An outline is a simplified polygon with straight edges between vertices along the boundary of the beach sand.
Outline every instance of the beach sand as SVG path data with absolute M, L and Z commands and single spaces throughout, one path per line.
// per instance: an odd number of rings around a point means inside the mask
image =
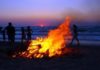
M 98 44 L 98 46 L 96 45 L 97 46 L 90 44 L 92 45 L 85 45 L 87 44 L 83 45 L 83 44 L 79 46 L 74 46 L 76 45 L 71 46 L 71 47 L 79 50 L 79 52 L 72 55 L 67 55 L 62 57 L 56 58 L 51 58 L 35 59 L 30 59 L 18 57 L 19 58 L 13 58 L 9 56 L 8 55 L 8 50 L 9 52 L 8 45 L 10 44 L 0 42 L 0 70 L 100 70 L 100 48 Z M 22 46 L 18 43 L 14 44 L 16 45 L 16 47 Z

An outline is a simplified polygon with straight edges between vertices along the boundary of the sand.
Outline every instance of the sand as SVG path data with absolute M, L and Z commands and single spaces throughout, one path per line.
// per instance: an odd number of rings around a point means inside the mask
M 87 44 L 83 45 L 83 44 L 79 46 L 76 46 L 74 45 L 70 47 L 77 49 L 78 47 L 79 51 L 79 52 L 72 55 L 67 55 L 62 57 L 56 58 L 51 58 L 35 59 L 29 59 L 20 57 L 16 58 L 11 58 L 13 57 L 8 56 L 8 54 L 7 54 L 9 49 L 7 49 L 9 44 L 5 43 L 4 45 L 4 43 L 0 43 L 0 70 L 100 70 L 100 49 L 99 45 L 97 46 L 98 45 L 94 46 L 96 45 L 85 45 Z M 19 45 L 19 43 L 16 43 L 16 47 L 20 46 Z

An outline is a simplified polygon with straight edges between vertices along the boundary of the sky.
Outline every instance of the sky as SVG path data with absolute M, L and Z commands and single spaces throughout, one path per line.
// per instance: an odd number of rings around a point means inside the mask
M 0 0 L 0 24 L 3 25 L 8 24 L 6 23 L 11 22 L 16 25 L 42 25 L 40 24 L 47 25 L 55 25 L 58 24 L 54 22 L 59 21 L 63 19 L 67 16 L 70 16 L 73 20 L 84 21 L 99 21 L 100 19 L 100 0 Z M 45 22 L 50 22 L 48 23 Z

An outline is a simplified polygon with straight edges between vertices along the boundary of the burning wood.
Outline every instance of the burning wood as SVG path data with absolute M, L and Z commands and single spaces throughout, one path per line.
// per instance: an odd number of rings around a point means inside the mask
M 44 38 L 37 38 L 36 40 L 32 40 L 30 44 L 29 45 L 27 50 L 19 54 L 21 56 L 29 58 L 41 58 L 46 57 L 44 56 L 51 57 L 60 56 L 65 54 L 71 51 L 65 46 L 67 45 L 69 41 L 64 39 L 69 38 L 67 37 L 71 36 L 70 28 L 69 27 L 70 23 L 70 19 L 68 16 L 65 21 L 63 22 L 65 23 L 63 23 L 56 28 L 57 29 L 51 30 L 49 31 L 47 36 Z

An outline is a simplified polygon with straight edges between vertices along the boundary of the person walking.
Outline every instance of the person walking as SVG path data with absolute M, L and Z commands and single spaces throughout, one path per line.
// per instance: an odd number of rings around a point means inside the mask
M 81 45 L 80 44 L 78 37 L 78 27 L 74 24 L 72 29 L 73 33 L 73 37 L 71 42 L 71 46 L 73 42 L 75 39 L 77 41 L 77 45 Z

